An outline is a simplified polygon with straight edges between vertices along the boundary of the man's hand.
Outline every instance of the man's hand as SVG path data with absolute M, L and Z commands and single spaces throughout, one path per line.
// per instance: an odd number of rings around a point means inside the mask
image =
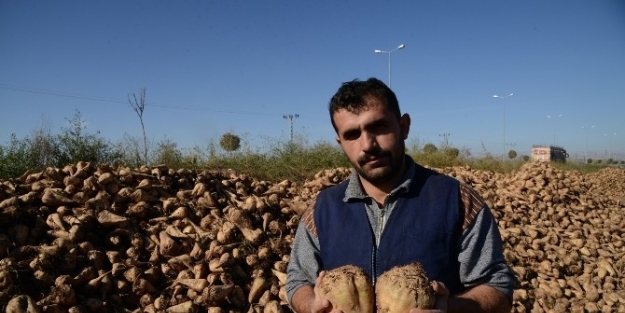
M 332 305 L 329 300 L 325 299 L 319 297 L 318 286 L 325 275 L 325 271 L 321 271 L 315 282 L 315 287 L 303 286 L 298 289 L 293 296 L 293 301 L 292 305 L 295 311 L 301 313 L 343 313 L 342 311 L 333 309 Z
M 433 289 L 436 296 L 435 308 L 430 310 L 420 309 L 415 308 L 410 310 L 410 313 L 447 313 L 447 303 L 449 296 L 450 292 L 442 282 L 434 281 L 433 280 L 432 285 Z
M 333 309 L 331 304 L 329 300 L 325 299 L 319 297 L 319 292 L 318 290 L 320 283 L 325 275 L 326 271 L 321 271 L 315 282 L 314 292 L 315 298 L 311 312 L 312 313 L 328 312 L 331 313 L 342 313 L 342 311 Z

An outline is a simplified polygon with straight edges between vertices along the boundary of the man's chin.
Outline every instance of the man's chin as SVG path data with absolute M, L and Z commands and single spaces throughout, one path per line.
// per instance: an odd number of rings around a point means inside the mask
M 365 166 L 358 171 L 361 177 L 368 181 L 373 183 L 378 182 L 386 181 L 389 177 L 392 169 L 388 166 L 374 167 L 367 167 Z

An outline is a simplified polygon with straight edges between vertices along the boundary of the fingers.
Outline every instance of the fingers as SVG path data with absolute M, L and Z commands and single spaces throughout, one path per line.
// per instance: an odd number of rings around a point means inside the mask
M 316 308 L 316 312 L 335 312 L 331 310 L 331 305 L 329 301 L 325 299 L 321 299 L 316 303 L 319 305 L 317 309 Z
M 432 283 L 432 287 L 436 295 L 442 297 L 448 297 L 450 292 L 449 291 L 446 287 L 444 283 L 442 282 L 437 281 L 433 281 Z
M 313 306 L 313 312 L 324 312 L 337 313 L 341 313 L 340 311 L 332 310 L 332 308 L 331 304 L 329 300 L 320 298 L 318 290 L 320 283 L 325 275 L 326 273 L 325 271 L 321 271 L 315 282 L 314 291 L 315 298 Z
M 449 290 L 445 285 L 444 283 L 438 281 L 434 281 L 432 284 L 433 289 L 436 295 L 436 301 L 435 305 L 436 309 L 437 309 L 443 312 L 447 312 L 447 302 L 450 294 Z
M 315 285 L 316 286 L 320 285 L 319 284 L 322 280 L 326 273 L 326 271 L 322 270 L 319 274 L 316 280 Z
M 327 312 L 338 313 L 337 311 L 333 310 L 331 304 L 328 300 L 324 299 L 320 299 L 316 298 L 314 301 L 313 305 L 312 310 L 313 313 L 322 312 Z
M 321 282 L 326 273 L 325 271 L 321 271 L 315 282 L 314 291 L 315 297 L 317 300 L 319 292 L 319 290 L 318 289 Z

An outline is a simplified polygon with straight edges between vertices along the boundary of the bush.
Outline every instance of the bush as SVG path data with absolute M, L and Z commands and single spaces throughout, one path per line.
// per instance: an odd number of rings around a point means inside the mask
M 59 167 L 83 161 L 96 163 L 118 163 L 121 159 L 122 154 L 118 151 L 114 151 L 112 144 L 99 135 L 99 131 L 94 134 L 88 134 L 83 131 L 86 127 L 83 122 L 81 114 L 77 109 L 72 120 L 67 119 L 71 126 L 70 128 L 62 128 L 62 134 L 58 136 L 59 154 L 55 163 Z
M 435 153 L 439 150 L 438 149 L 433 143 L 429 143 L 425 144 L 422 150 L 424 154 L 430 154 L 430 155 Z
M 165 164 L 173 168 L 179 168 L 184 167 L 183 162 L 183 157 L 181 151 L 177 149 L 177 144 L 169 139 L 165 139 L 158 143 L 157 144 L 157 148 L 155 152 L 154 160 L 155 164 Z
M 458 157 L 460 153 L 460 150 L 456 148 L 450 148 L 448 147 L 444 149 L 444 152 L 446 156 L 452 159 L 454 159 Z
M 23 174 L 29 169 L 38 169 L 37 165 L 35 165 L 31 157 L 31 151 L 29 145 L 29 141 L 25 140 L 18 140 L 15 134 L 11 134 L 11 137 L 9 143 L 6 147 L 0 147 L 0 177 L 17 177 Z

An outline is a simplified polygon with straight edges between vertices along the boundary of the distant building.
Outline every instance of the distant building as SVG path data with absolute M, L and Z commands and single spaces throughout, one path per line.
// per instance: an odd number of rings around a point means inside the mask
M 534 145 L 532 148 L 532 160 L 545 161 L 549 161 L 566 162 L 566 160 L 569 156 L 565 149 L 561 147 L 556 146 L 552 146 Z

